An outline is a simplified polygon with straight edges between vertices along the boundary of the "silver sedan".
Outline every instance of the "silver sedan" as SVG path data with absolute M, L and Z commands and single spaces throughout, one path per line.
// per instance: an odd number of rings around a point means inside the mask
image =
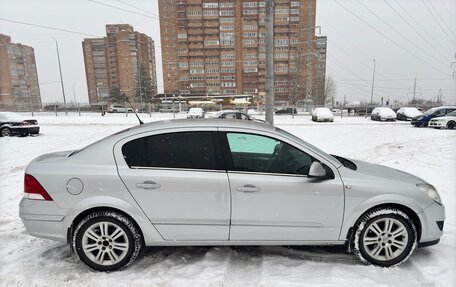
M 25 170 L 24 196 L 20 204 L 20 216 L 28 232 L 35 236 L 68 242 L 83 263 L 93 269 L 103 271 L 120 270 L 130 265 L 145 246 L 224 245 L 344 245 L 364 262 L 382 266 L 395 266 L 405 261 L 417 247 L 436 244 L 443 233 L 445 211 L 437 191 L 432 185 L 412 175 L 386 167 L 327 154 L 297 137 L 273 126 L 253 121 L 203 120 L 179 120 L 156 122 L 137 126 L 109 136 L 80 150 L 47 154 L 34 159 Z

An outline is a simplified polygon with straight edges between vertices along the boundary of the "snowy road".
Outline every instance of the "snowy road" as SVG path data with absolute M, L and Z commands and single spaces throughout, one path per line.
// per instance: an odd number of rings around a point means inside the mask
M 289 116 L 275 117 L 276 125 L 296 135 L 330 153 L 381 164 L 410 172 L 428 181 L 437 187 L 446 206 L 447 216 L 444 235 L 438 245 L 417 250 L 406 263 L 398 267 L 389 269 L 363 265 L 341 248 L 329 247 L 322 248 L 310 247 L 190 247 L 148 248 L 142 257 L 132 266 L 125 271 L 108 274 L 91 272 L 84 268 L 70 252 L 66 244 L 35 238 L 27 234 L 18 216 L 18 204 L 22 196 L 22 185 L 24 169 L 32 159 L 43 153 L 80 148 L 111 133 L 136 125 L 137 121 L 132 115 L 108 115 L 104 117 L 95 114 L 79 117 L 75 115 L 54 117 L 50 115 L 36 115 L 43 133 L 39 136 L 23 138 L 17 137 L 0 139 L 0 286 L 368 286 L 456 286 L 456 212 L 456 131 L 413 128 L 409 123 L 380 123 L 361 118 L 336 118 L 334 123 L 313 123 L 308 116 L 300 116 L 293 119 Z M 154 114 L 150 119 L 148 115 L 143 116 L 145 121 L 171 118 L 172 114 Z

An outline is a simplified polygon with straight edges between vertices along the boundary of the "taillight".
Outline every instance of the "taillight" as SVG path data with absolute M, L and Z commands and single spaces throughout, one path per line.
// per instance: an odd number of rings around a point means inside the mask
M 50 196 L 37 180 L 32 176 L 28 174 L 25 174 L 24 181 L 24 197 L 31 199 L 53 201 L 53 200 Z

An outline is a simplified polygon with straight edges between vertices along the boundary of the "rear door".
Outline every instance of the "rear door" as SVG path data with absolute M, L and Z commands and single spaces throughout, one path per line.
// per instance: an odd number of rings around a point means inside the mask
M 219 139 L 211 129 L 201 129 L 197 131 L 168 131 L 164 133 L 156 133 L 143 134 L 127 138 L 117 143 L 114 151 L 120 177 L 137 202 L 165 240 L 227 240 L 229 235 L 230 205 L 230 192 L 227 175 L 219 148 Z

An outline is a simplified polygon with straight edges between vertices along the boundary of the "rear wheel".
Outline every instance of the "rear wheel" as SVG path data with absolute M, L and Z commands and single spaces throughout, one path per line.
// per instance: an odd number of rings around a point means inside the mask
M 4 127 L 0 129 L 0 132 L 1 136 L 11 136 L 12 134 L 11 129 L 7 127 Z
M 456 128 L 456 123 L 453 121 L 449 121 L 446 126 L 448 130 L 449 129 L 452 130 Z
M 363 216 L 358 223 L 354 239 L 354 252 L 363 262 L 385 267 L 395 266 L 405 262 L 417 246 L 417 233 L 416 228 L 412 220 L 404 213 L 398 209 L 390 208 L 382 208 L 380 209 L 375 209 Z
M 73 247 L 81 261 L 89 268 L 100 271 L 115 271 L 124 269 L 134 262 L 141 250 L 143 245 L 143 240 L 139 231 L 132 221 L 127 217 L 121 214 L 110 211 L 98 211 L 89 215 L 78 224 L 74 232 L 73 239 Z

